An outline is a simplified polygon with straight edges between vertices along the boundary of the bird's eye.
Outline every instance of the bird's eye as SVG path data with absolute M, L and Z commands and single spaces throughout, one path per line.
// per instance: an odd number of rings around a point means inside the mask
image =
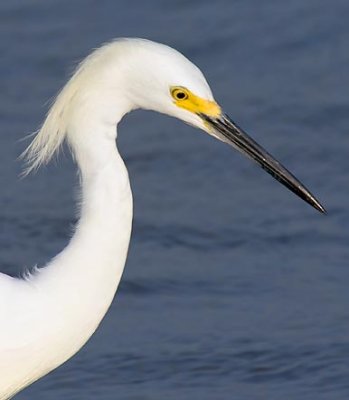
M 181 100 L 186 100 L 188 97 L 188 93 L 182 88 L 176 88 L 171 91 L 172 97 L 176 100 L 183 101 Z
M 175 96 L 176 98 L 182 100 L 187 97 L 186 93 L 180 91 L 176 93 Z

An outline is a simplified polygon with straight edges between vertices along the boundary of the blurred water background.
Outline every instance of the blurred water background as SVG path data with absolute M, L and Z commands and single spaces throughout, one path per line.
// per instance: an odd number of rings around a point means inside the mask
M 76 172 L 67 152 L 56 163 L 23 180 L 17 179 L 23 165 L 16 159 L 28 143 L 19 139 L 35 130 L 43 120 L 50 100 L 68 78 L 75 64 L 101 43 L 120 36 L 139 36 L 166 43 L 180 50 L 203 69 L 216 97 L 233 118 L 302 180 L 327 207 L 328 215 L 322 216 L 297 198 L 246 159 L 212 138 L 168 117 L 140 111 L 127 116 L 119 127 L 119 146 L 129 170 L 135 201 L 135 216 L 132 242 L 124 276 L 114 303 L 98 331 L 80 353 L 67 363 L 17 396 L 18 400 L 34 399 L 211 400 L 325 400 L 349 399 L 349 214 L 348 210 L 349 140 L 348 130 L 349 2 L 345 0 L 265 0 L 170 1 L 56 0 L 13 0 L 0 2 L 0 218 L 0 270 L 14 275 L 37 263 L 41 265 L 65 246 L 75 220 Z

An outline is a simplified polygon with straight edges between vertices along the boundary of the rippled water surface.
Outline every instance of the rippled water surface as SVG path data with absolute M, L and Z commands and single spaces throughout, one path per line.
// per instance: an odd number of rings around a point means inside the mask
M 152 113 L 138 112 L 126 117 L 119 129 L 119 146 L 130 173 L 135 202 L 135 216 L 132 242 L 124 276 L 115 301 L 97 333 L 78 355 L 61 367 L 17 396 L 21 400 L 29 399 L 218 400 L 319 400 L 323 399 L 342 400 L 349 398 L 349 273 L 348 206 L 349 142 L 348 127 L 349 3 L 345 0 L 320 0 L 172 1 L 15 0 L 0 2 L 0 186 L 0 269 L 15 276 L 27 266 L 41 265 L 66 245 L 75 219 L 76 174 L 67 152 L 53 165 L 24 180 L 18 179 L 22 164 L 16 159 L 27 144 L 19 139 L 36 129 L 44 117 L 48 102 L 67 79 L 74 65 L 99 44 L 117 36 L 140 36 L 167 43 L 183 52 L 205 72 L 217 99 L 232 117 L 293 171 L 323 202 L 329 211 L 327 216 L 320 215 L 236 152 L 178 121 Z

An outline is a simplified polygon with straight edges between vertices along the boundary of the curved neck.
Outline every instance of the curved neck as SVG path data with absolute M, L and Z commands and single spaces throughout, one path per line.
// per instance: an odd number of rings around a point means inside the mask
M 88 318 L 95 329 L 112 301 L 123 271 L 128 249 L 132 220 L 132 198 L 127 171 L 115 145 L 116 130 L 114 126 L 94 126 L 99 131 L 93 130 L 75 132 L 74 139 L 69 140 L 80 171 L 82 193 L 80 209 L 80 218 L 73 236 L 69 244 L 39 275 L 45 280 L 45 284 L 41 286 L 50 291 L 56 291 L 57 295 L 64 292 L 65 296 L 64 303 L 72 314 L 77 314 L 74 318 L 83 319 L 86 325 L 86 315 L 81 312 L 81 303 L 89 310 Z

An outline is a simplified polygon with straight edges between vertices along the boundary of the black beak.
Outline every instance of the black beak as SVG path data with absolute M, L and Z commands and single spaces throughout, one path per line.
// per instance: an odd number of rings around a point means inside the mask
M 320 203 L 309 191 L 303 184 L 299 181 L 281 164 L 232 121 L 228 116 L 223 114 L 217 118 L 210 117 L 204 114 L 200 114 L 200 117 L 205 121 L 212 131 L 213 135 L 232 146 L 256 162 L 266 171 L 282 184 L 316 209 L 322 213 L 326 213 L 326 211 Z

